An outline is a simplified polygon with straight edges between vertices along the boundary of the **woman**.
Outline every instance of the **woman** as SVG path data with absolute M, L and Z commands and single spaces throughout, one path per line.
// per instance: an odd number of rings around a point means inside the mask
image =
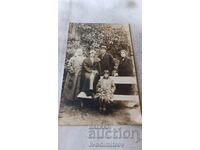
M 100 69 L 99 59 L 94 56 L 96 56 L 96 52 L 93 50 L 92 49 L 89 53 L 89 57 L 84 60 L 83 63 L 83 77 L 84 75 L 83 81 L 83 85 L 82 92 L 86 92 L 84 93 L 88 96 L 94 96 L 93 94 L 95 93 L 96 89 L 96 85 L 98 81 Z
M 119 76 L 133 76 L 133 64 L 131 59 L 127 57 L 127 53 L 126 50 L 121 50 L 120 52 L 120 56 L 121 56 L 118 68 L 118 72 Z
M 77 95 L 80 91 L 81 87 L 80 89 L 81 83 L 80 84 L 81 77 L 81 73 L 83 61 L 86 58 L 83 55 L 82 49 L 77 49 L 74 55 L 69 61 L 67 67 L 67 75 L 63 93 L 64 93 L 64 99 L 67 100 L 75 100 Z
M 133 63 L 131 59 L 127 57 L 127 51 L 125 50 L 121 50 L 120 52 L 120 56 L 121 56 L 118 68 L 118 75 L 121 76 L 134 76 L 133 67 Z M 126 94 L 124 95 L 129 94 L 127 95 L 131 94 L 134 94 L 135 92 L 135 85 L 129 84 L 127 85 L 118 85 L 117 87 L 117 91 L 121 93 L 122 94 Z

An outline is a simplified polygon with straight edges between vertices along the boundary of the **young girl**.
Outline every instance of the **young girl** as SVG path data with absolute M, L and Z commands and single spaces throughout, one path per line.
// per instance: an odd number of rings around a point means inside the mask
M 95 98 L 99 98 L 98 99 L 100 103 L 99 111 L 100 109 L 100 111 L 104 111 L 105 112 L 107 108 L 106 108 L 108 103 L 109 105 L 112 101 L 113 95 L 115 91 L 116 88 L 114 82 L 109 76 L 109 71 L 107 70 L 105 70 L 104 73 L 103 79 L 102 77 L 98 82 L 96 91 L 97 93 L 96 92 Z

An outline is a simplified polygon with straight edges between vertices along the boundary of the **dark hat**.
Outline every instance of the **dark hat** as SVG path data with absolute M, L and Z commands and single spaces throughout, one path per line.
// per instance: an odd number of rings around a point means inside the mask
M 103 44 L 99 46 L 102 48 L 108 49 L 107 48 L 107 46 Z

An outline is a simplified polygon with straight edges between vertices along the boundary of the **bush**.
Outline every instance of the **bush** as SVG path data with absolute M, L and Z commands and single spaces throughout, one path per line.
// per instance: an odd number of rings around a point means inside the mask
M 68 43 L 67 53 L 66 57 L 69 58 L 73 55 L 75 50 L 79 47 L 83 49 L 85 55 L 87 55 L 90 49 L 93 49 L 97 51 L 98 54 L 101 43 L 107 46 L 107 49 L 109 53 L 113 55 L 113 57 L 117 58 L 121 49 L 125 49 L 129 52 L 130 52 L 131 46 L 128 37 L 129 34 L 125 29 L 123 25 L 115 24 L 89 24 L 71 23 L 69 29 Z

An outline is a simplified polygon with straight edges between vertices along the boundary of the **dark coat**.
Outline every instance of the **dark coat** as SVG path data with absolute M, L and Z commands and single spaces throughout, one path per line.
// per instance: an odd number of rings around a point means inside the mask
M 123 59 L 121 57 L 120 62 L 118 68 L 118 72 L 119 76 L 133 76 L 134 75 L 133 70 L 133 64 L 132 60 L 126 57 Z
M 118 72 L 119 76 L 133 76 L 134 74 L 133 69 L 134 71 L 133 67 L 133 63 L 132 60 L 126 57 L 123 60 L 121 57 L 120 62 L 118 68 Z M 124 95 L 130 95 L 134 94 L 134 89 L 132 84 L 120 84 L 122 85 L 117 85 L 117 88 L 116 93 L 118 93 Z
M 96 58 L 93 63 L 91 62 L 90 58 L 86 58 L 83 62 L 83 70 L 82 75 L 83 73 L 83 79 L 82 77 L 83 82 L 82 91 L 86 92 L 86 95 L 89 91 L 89 88 L 90 76 L 93 70 L 98 70 L 96 71 L 100 72 L 100 65 L 98 60 Z M 95 88 L 99 78 L 99 73 L 97 73 L 94 80 L 94 91 L 97 89 Z
M 102 55 L 99 55 L 100 63 L 101 70 L 100 74 L 103 75 L 104 74 L 104 70 L 109 70 L 110 75 L 111 74 L 114 68 L 115 64 L 114 60 L 112 56 L 113 55 L 111 55 L 107 53 L 106 52 L 102 58 Z

